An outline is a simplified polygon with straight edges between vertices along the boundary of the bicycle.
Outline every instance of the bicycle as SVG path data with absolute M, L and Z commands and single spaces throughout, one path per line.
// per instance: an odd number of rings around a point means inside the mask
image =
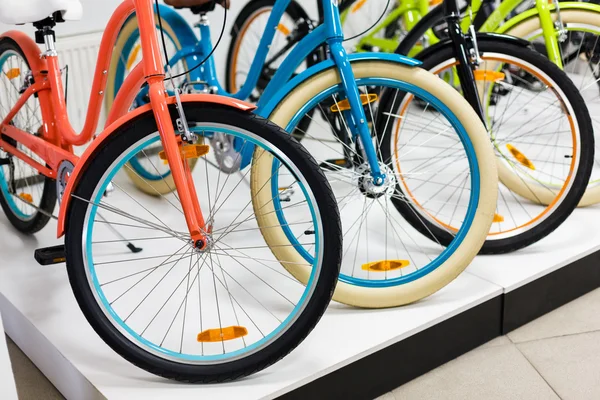
M 492 153 L 481 121 L 460 95 L 445 83 L 417 67 L 419 62 L 395 55 L 369 54 L 347 55 L 344 49 L 339 12 L 336 2 L 321 1 L 324 23 L 311 29 L 293 49 L 281 51 L 279 68 L 265 80 L 263 74 L 273 52 L 280 52 L 273 45 L 281 24 L 292 4 L 290 0 L 275 1 L 257 49 L 246 48 L 255 55 L 246 81 L 237 93 L 228 93 L 220 85 L 211 55 L 213 49 L 208 23 L 209 8 L 192 8 L 199 15 L 200 41 L 174 9 L 158 5 L 160 17 L 157 29 L 162 25 L 168 47 L 176 52 L 166 57 L 175 70 L 184 70 L 196 60 L 207 60 L 204 67 L 181 76 L 177 84 L 183 90 L 212 91 L 242 99 L 253 96 L 258 100 L 256 113 L 284 126 L 294 136 L 300 138 L 319 162 L 333 188 L 340 207 L 345 240 L 342 270 L 334 296 L 335 301 L 362 307 L 389 307 L 410 303 L 432 294 L 453 280 L 473 259 L 490 227 L 496 200 L 496 174 Z M 414 107 L 416 102 L 406 98 L 404 117 L 408 124 L 430 136 L 430 142 L 413 144 L 419 148 L 411 154 L 427 152 L 428 145 L 441 147 L 440 139 L 451 139 L 443 144 L 466 156 L 456 164 L 465 170 L 436 171 L 444 166 L 434 160 L 428 169 L 414 170 L 414 174 L 433 174 L 450 180 L 459 176 L 466 187 L 461 198 L 443 190 L 426 206 L 445 207 L 456 216 L 452 245 L 444 246 L 439 243 L 432 247 L 428 239 L 409 226 L 390 204 L 393 198 L 409 201 L 397 188 L 399 177 L 381 157 L 381 145 L 376 124 L 378 99 L 386 91 L 397 93 L 407 92 L 429 105 L 433 126 Z M 135 69 L 127 70 L 127 65 L 134 65 L 137 37 L 136 22 L 132 17 L 121 33 L 117 46 L 120 57 L 113 61 L 121 67 L 113 82 L 118 97 L 123 89 L 120 83 L 128 73 L 134 75 Z M 273 185 L 270 196 L 257 195 L 256 204 L 268 203 L 264 208 L 272 212 L 261 214 L 261 226 L 280 225 L 277 209 L 283 204 L 296 204 L 295 194 L 284 185 Z M 286 255 L 278 240 L 284 237 L 303 251 L 303 243 L 313 230 L 306 225 L 305 235 L 297 236 L 285 229 L 278 238 L 263 230 L 265 239 L 282 258 Z M 252 162 L 253 178 L 250 183 L 252 190 L 262 187 L 275 166 L 268 161 Z M 223 147 L 240 163 L 217 163 L 214 168 L 236 173 L 250 162 L 234 143 Z M 307 282 L 307 268 L 281 263 L 299 281 Z M 312 65 L 311 56 L 323 51 L 332 57 Z M 134 100 L 137 107 L 145 102 L 143 90 Z M 145 161 L 156 162 L 156 156 Z
M 151 0 L 126 0 L 117 7 L 103 35 L 90 98 L 90 106 L 83 131 L 77 134 L 70 125 L 54 33 L 55 24 L 81 18 L 82 8 L 80 2 L 51 0 L 34 7 L 26 1 L 0 2 L 0 21 L 8 23 L 34 23 L 36 40 L 46 48 L 43 52 L 31 38 L 19 31 L 8 31 L 0 37 L 2 121 L 0 125 L 0 204 L 17 231 L 32 234 L 47 224 L 59 199 L 58 237 L 66 236 L 64 247 L 37 250 L 36 258 L 47 265 L 65 261 L 72 290 L 87 321 L 109 346 L 127 360 L 153 374 L 186 382 L 223 382 L 255 373 L 284 357 L 311 332 L 328 305 L 337 280 L 341 253 L 341 230 L 338 210 L 326 179 L 313 158 L 295 140 L 273 124 L 251 113 L 253 105 L 223 97 L 204 94 L 166 96 L 165 83 L 173 76 L 163 69 L 159 44 L 154 33 L 154 12 Z M 310 269 L 306 287 L 273 268 L 280 264 L 261 236 L 247 233 L 281 228 L 278 224 L 258 227 L 253 199 L 261 190 L 249 191 L 242 178 L 236 180 L 210 169 L 215 151 L 209 142 L 216 134 L 237 138 L 242 147 L 254 147 L 254 160 L 268 159 L 277 165 L 277 180 L 303 200 L 296 208 L 278 208 L 279 221 L 294 220 L 285 227 L 298 235 L 297 225 L 312 225 L 310 264 L 298 251 L 288 250 L 284 262 Z M 121 114 L 92 140 L 100 114 L 111 55 L 120 27 L 135 10 L 140 23 L 143 57 L 137 71 L 124 83 L 133 93 L 122 91 L 114 106 L 128 110 L 127 99 L 145 85 L 151 101 L 143 107 Z M 174 176 L 172 196 L 137 198 L 123 172 L 130 160 L 159 142 L 164 150 L 160 155 Z M 91 142 L 81 157 L 74 156 L 71 147 Z M 194 176 L 185 160 L 197 160 Z M 262 177 L 268 184 L 274 179 Z

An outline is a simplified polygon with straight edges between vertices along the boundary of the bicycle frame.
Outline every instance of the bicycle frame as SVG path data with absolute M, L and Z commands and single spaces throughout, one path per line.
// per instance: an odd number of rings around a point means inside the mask
M 264 106 L 293 76 L 298 67 L 303 64 L 306 58 L 322 45 L 327 44 L 332 58 L 340 74 L 344 91 L 351 108 L 349 126 L 355 138 L 359 135 L 375 184 L 382 184 L 386 178 L 381 172 L 362 103 L 358 90 L 354 82 L 354 77 L 347 54 L 342 44 L 344 38 L 341 25 L 338 2 L 330 0 L 322 0 L 323 23 L 299 41 L 284 60 L 265 89 L 258 103 L 257 112 L 260 116 Z M 278 25 L 284 14 L 291 0 L 277 0 L 273 8 L 245 83 L 237 93 L 229 95 L 237 99 L 247 99 L 257 85 Z M 182 48 L 169 62 L 173 65 L 184 59 L 188 65 L 196 65 L 198 59 L 204 59 L 213 49 L 208 21 L 201 20 L 198 25 L 200 30 L 200 39 L 194 46 Z M 190 82 L 203 81 L 210 87 L 216 87 L 218 93 L 227 93 L 218 81 L 213 57 L 209 57 L 204 66 L 190 74 Z
M 98 124 L 112 51 L 121 27 L 132 13 L 136 12 L 139 23 L 143 59 L 135 69 L 138 73 L 131 74 L 124 86 L 137 92 L 143 83 L 147 83 L 151 103 L 145 111 L 152 110 L 176 185 L 190 234 L 194 243 L 206 244 L 205 225 L 188 164 L 181 159 L 180 140 L 175 134 L 168 106 L 173 100 L 167 98 L 164 83 L 165 73 L 161 58 L 161 51 L 155 34 L 153 0 L 125 0 L 116 9 L 109 22 L 102 39 L 90 97 L 90 102 L 83 130 L 78 135 L 73 129 L 68 118 L 58 58 L 55 51 L 47 51 L 41 55 L 37 46 L 30 38 L 19 32 L 11 31 L 1 36 L 15 40 L 24 50 L 29 61 L 34 82 L 26 89 L 0 126 L 0 146 L 5 151 L 29 164 L 43 175 L 55 179 L 61 162 L 68 161 L 75 167 L 65 193 L 66 201 L 62 202 L 59 217 L 59 238 L 64 232 L 64 220 L 70 198 L 78 173 L 102 141 L 96 142 L 81 160 L 73 154 L 71 147 L 87 143 L 92 139 Z M 11 121 L 32 95 L 38 95 L 44 122 L 41 132 L 41 138 L 10 125 Z M 124 116 L 106 128 L 99 136 L 103 138 L 118 130 L 119 126 L 138 115 L 145 110 L 136 110 L 129 116 Z M 7 142 L 9 138 L 35 152 L 48 166 L 40 164 Z M 132 95 L 122 95 L 115 101 L 115 109 L 121 110 L 128 106 L 127 101 Z M 228 99 L 220 98 L 214 102 L 225 103 L 237 108 L 248 110 L 246 105 L 233 103 Z

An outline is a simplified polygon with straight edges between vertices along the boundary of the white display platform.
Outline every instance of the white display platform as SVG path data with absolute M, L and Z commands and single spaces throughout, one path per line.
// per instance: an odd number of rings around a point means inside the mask
M 34 238 L 16 235 L 4 217 L 0 214 L 0 231 L 5 233 L 0 241 L 0 253 L 4 259 L 0 262 L 0 311 L 4 314 L 6 331 L 68 399 L 89 399 L 105 397 L 111 399 L 215 398 L 226 399 L 235 398 L 252 399 L 277 397 L 426 329 L 555 270 L 600 248 L 600 235 L 591 221 L 600 219 L 600 208 L 590 208 L 577 211 L 562 227 L 549 237 L 525 250 L 511 255 L 478 257 L 467 271 L 446 288 L 421 302 L 401 308 L 384 310 L 356 310 L 334 303 L 313 332 L 298 348 L 282 361 L 255 375 L 230 384 L 196 386 L 170 382 L 150 375 L 123 360 L 102 342 L 87 323 L 77 306 L 69 285 L 64 265 L 41 267 L 33 259 L 33 249 L 60 243 L 53 236 L 53 223 Z
M 0 398 L 7 400 L 16 400 L 18 399 L 16 387 L 10 359 L 4 333 L 4 329 L 1 314 L 0 316 Z

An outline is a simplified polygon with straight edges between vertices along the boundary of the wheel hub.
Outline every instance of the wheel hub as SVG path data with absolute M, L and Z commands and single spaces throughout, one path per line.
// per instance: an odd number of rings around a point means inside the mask
M 376 184 L 372 175 L 371 174 L 371 169 L 367 163 L 360 165 L 355 171 L 358 175 L 358 184 L 359 188 L 364 195 L 370 198 L 378 198 L 384 195 L 390 195 L 394 193 L 396 183 L 396 179 L 395 175 L 390 167 L 381 162 L 380 161 L 379 167 L 384 177 L 384 182 L 380 185 Z

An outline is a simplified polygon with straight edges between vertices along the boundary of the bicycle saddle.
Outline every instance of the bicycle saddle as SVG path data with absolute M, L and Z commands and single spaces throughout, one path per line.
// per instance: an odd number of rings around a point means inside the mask
M 80 0 L 0 0 L 0 22 L 7 24 L 21 24 L 37 22 L 50 16 L 56 12 L 60 12 L 64 20 L 79 20 L 82 16 L 82 5 Z
M 210 12 L 214 10 L 217 3 L 224 7 L 229 8 L 229 0 L 165 0 L 166 4 L 178 9 L 189 8 L 192 13 L 197 14 L 204 14 Z

